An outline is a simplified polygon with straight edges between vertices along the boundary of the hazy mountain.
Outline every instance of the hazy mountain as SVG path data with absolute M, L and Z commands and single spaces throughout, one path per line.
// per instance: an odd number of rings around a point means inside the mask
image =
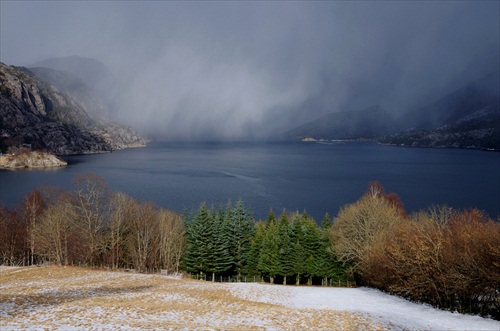
M 398 145 L 428 147 L 450 147 L 463 148 L 500 149 L 500 76 L 498 71 L 463 87 L 426 106 L 407 113 L 397 120 L 398 127 L 406 130 L 380 140 L 381 142 Z
M 98 115 L 100 108 L 93 108 L 92 105 L 102 105 L 98 97 L 94 96 L 88 87 L 82 82 L 67 74 L 43 69 L 36 70 L 52 82 L 52 85 L 35 76 L 33 72 L 25 68 L 19 67 L 13 67 L 0 63 L 0 100 L 1 110 L 0 133 L 0 145 L 4 148 L 9 145 L 17 145 L 23 143 L 31 143 L 33 147 L 47 149 L 59 155 L 102 152 L 131 147 L 144 146 L 146 140 L 130 128 L 106 121 L 106 114 Z M 105 112 L 105 108 L 100 109 Z
M 369 108 L 357 111 L 346 111 L 328 114 L 319 118 L 302 125 L 285 133 L 284 138 L 290 140 L 297 140 L 306 138 L 323 139 L 329 140 L 336 139 L 371 139 L 388 134 L 394 127 L 394 120 L 391 114 L 378 106 L 374 106 Z
M 33 67 L 28 69 L 39 78 L 67 94 L 78 101 L 83 108 L 87 111 L 94 121 L 101 123 L 102 122 L 109 122 L 109 110 L 107 105 L 84 81 L 74 74 L 63 71 L 40 67 Z
M 383 143 L 408 146 L 469 148 L 490 149 L 500 150 L 500 75 L 497 71 L 467 85 L 425 106 L 407 112 L 395 119 L 387 112 L 377 106 L 359 111 L 332 113 L 309 122 L 287 132 L 282 136 L 286 139 L 297 140 L 306 138 L 323 139 L 373 139 Z
M 438 100 L 422 107 L 403 114 L 398 120 L 398 125 L 405 129 L 434 129 L 446 125 L 453 124 L 461 119 L 487 107 L 492 111 L 499 110 L 500 86 L 500 76 L 498 71 L 486 76 L 444 96 Z
M 115 83 L 113 75 L 107 66 L 101 62 L 95 59 L 82 57 L 74 55 L 73 56 L 50 58 L 35 63 L 29 66 L 30 68 L 35 67 L 40 67 L 49 68 L 72 74 L 80 79 L 89 87 L 96 92 L 101 93 L 101 91 L 107 92 L 114 87 Z

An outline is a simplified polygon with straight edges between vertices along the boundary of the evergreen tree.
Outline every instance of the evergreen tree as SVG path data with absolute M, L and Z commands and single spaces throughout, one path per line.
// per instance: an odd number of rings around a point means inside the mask
M 317 225 L 313 219 L 307 215 L 305 211 L 302 215 L 301 220 L 303 232 L 303 239 L 302 244 L 306 258 L 305 263 L 305 270 L 308 277 L 308 284 L 312 286 L 312 279 L 316 274 L 316 269 L 315 267 L 319 249 L 320 249 L 319 238 L 319 233 Z
M 250 250 L 249 253 L 245 270 L 245 273 L 249 275 L 256 275 L 260 273 L 259 266 L 259 262 L 260 254 L 262 247 L 263 241 L 265 234 L 265 222 L 260 221 L 255 224 L 255 229 L 253 238 L 251 240 Z
M 221 208 L 217 214 L 212 208 L 209 219 L 209 226 L 211 229 L 207 233 L 209 244 L 207 247 L 210 250 L 206 256 L 207 260 L 206 263 L 208 267 L 207 270 L 212 273 L 212 281 L 215 281 L 215 275 L 223 273 L 231 268 L 233 264 L 233 259 L 230 253 L 231 239 L 228 235 L 228 228 L 226 225 L 226 220 L 223 208 Z
M 233 260 L 232 270 L 237 276 L 238 282 L 246 267 L 247 262 L 251 247 L 251 240 L 254 234 L 255 227 L 254 226 L 254 221 L 250 211 L 246 210 L 244 206 L 243 201 L 239 199 L 235 208 L 232 208 L 229 202 L 226 211 L 227 234 L 230 239 L 230 245 L 229 252 Z
M 306 273 L 305 266 L 306 254 L 303 246 L 305 229 L 302 222 L 300 213 L 296 212 L 293 221 L 291 228 L 292 228 L 291 235 L 291 241 L 293 245 L 292 263 L 293 267 L 293 272 L 296 278 L 296 285 L 300 285 L 301 276 Z
M 324 217 L 321 223 L 321 229 L 326 230 L 328 230 L 332 225 L 332 220 L 328 213 L 325 213 Z
M 283 284 L 286 285 L 287 281 L 287 277 L 294 275 L 294 263 L 293 259 L 294 247 L 292 243 L 291 234 L 291 225 L 288 218 L 285 209 L 281 214 L 278 226 L 278 232 L 280 240 L 279 249 L 279 257 L 281 268 L 279 275 L 283 275 Z
M 212 235 L 212 228 L 210 225 L 210 216 L 205 204 L 202 204 L 199 209 L 197 214 L 186 222 L 187 226 L 186 248 L 182 263 L 183 268 L 191 274 L 204 273 L 208 272 L 209 268 L 207 262 L 210 257 L 209 252 L 211 248 L 210 240 Z
M 329 280 L 333 279 L 337 280 L 344 279 L 345 269 L 342 265 L 336 258 L 330 247 L 330 243 L 327 232 L 328 228 L 321 228 L 319 234 L 319 247 L 316 258 L 315 265 L 315 275 L 321 277 L 323 280 L 323 284 L 327 285 Z
M 321 277 L 324 285 L 327 285 L 329 281 L 336 280 L 345 280 L 345 273 L 346 269 L 338 260 L 331 248 L 331 244 L 328 235 L 333 223 L 327 212 L 322 221 L 319 231 L 319 248 L 315 263 L 315 275 Z
M 281 265 L 279 257 L 279 250 L 280 240 L 277 226 L 275 217 L 272 211 L 271 211 L 268 217 L 268 221 L 266 225 L 265 230 L 264 237 L 262 243 L 262 247 L 260 251 L 259 262 L 258 267 L 262 274 L 269 276 L 272 285 L 274 283 L 274 279 L 279 273 L 281 269 Z

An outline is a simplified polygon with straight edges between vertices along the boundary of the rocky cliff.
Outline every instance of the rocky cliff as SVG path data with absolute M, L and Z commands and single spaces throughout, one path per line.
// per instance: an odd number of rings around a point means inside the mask
M 24 143 L 30 144 L 37 149 L 46 149 L 56 154 L 61 155 L 95 153 L 107 152 L 118 149 L 143 146 L 146 144 L 146 139 L 142 137 L 131 128 L 106 121 L 107 117 L 105 112 L 99 111 L 99 106 L 105 108 L 104 104 L 89 92 L 85 92 L 84 85 L 74 91 L 72 95 L 62 90 L 61 86 L 57 87 L 54 79 L 49 83 L 36 76 L 33 72 L 25 68 L 13 67 L 0 63 L 0 147 L 4 150 L 9 146 L 14 146 Z M 61 77 L 68 78 L 64 73 L 60 73 Z

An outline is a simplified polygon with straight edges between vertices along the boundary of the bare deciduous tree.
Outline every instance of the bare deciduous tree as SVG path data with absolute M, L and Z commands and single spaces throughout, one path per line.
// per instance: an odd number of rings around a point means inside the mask
M 388 199 L 383 193 L 383 189 L 378 186 L 372 186 L 362 198 L 355 203 L 342 208 L 334 221 L 333 225 L 329 231 L 329 236 L 336 254 L 340 261 L 351 264 L 353 272 L 361 272 L 364 267 L 366 253 L 371 246 L 387 231 L 404 220 L 400 208 Z
M 60 265 L 67 265 L 70 263 L 69 254 L 69 239 L 74 231 L 74 225 L 75 215 L 74 210 L 70 202 L 70 197 L 66 194 L 61 196 L 54 202 L 50 203 L 42 215 L 40 221 L 34 226 L 34 237 L 36 244 L 36 253 Z
M 154 257 L 154 251 L 158 236 L 158 230 L 157 213 L 152 203 L 139 203 L 135 201 L 128 206 L 131 208 L 131 212 L 129 220 L 129 234 L 127 239 L 128 247 L 128 251 L 134 267 L 138 271 L 147 271 Z
M 76 187 L 75 194 L 75 206 L 78 217 L 76 225 L 82 230 L 86 237 L 86 242 L 88 250 L 87 255 L 90 266 L 94 265 L 95 259 L 100 247 L 100 236 L 105 224 L 109 212 L 108 203 L 109 194 L 107 185 L 102 177 L 91 173 L 85 175 L 76 177 L 75 182 Z
M 12 265 L 21 265 L 25 263 L 26 243 L 26 227 L 23 218 L 16 212 L 8 209 L 0 205 L 0 250 L 1 264 Z
M 179 272 L 179 269 L 186 242 L 186 229 L 182 217 L 176 213 L 162 209 L 158 213 L 158 250 L 161 267 L 169 272 Z
M 34 230 L 35 226 L 38 222 L 44 210 L 45 206 L 45 201 L 40 190 L 36 189 L 34 191 L 28 194 L 24 202 L 22 210 L 26 222 L 30 253 L 29 262 L 32 266 L 35 262 L 35 243 Z
M 120 262 L 124 260 L 125 246 L 125 234 L 129 226 L 128 218 L 130 217 L 130 210 L 129 206 L 133 204 L 132 199 L 125 194 L 120 192 L 111 194 L 110 203 L 110 217 L 107 229 L 106 245 L 110 261 L 109 262 L 114 269 L 119 268 Z

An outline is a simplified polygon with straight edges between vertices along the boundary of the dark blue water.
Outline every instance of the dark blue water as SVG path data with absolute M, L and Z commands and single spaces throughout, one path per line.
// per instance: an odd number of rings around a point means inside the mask
M 146 148 L 125 150 L 107 154 L 66 157 L 71 166 L 59 169 L 41 170 L 0 171 L 0 201 L 12 208 L 26 193 L 41 185 L 61 186 L 72 189 L 72 180 L 76 175 L 92 172 L 102 176 L 113 190 L 126 192 L 131 196 L 144 201 L 154 201 L 157 205 L 179 211 L 198 207 L 202 201 L 217 206 L 242 198 L 258 218 L 265 218 L 271 208 L 278 214 L 284 208 L 290 211 L 305 210 L 317 220 L 321 220 L 326 211 L 334 217 L 343 205 L 354 202 L 363 194 L 369 181 L 379 180 L 389 192 L 395 192 L 401 197 L 409 213 L 436 204 L 445 204 L 457 208 L 475 207 L 484 210 L 496 219 L 500 213 L 500 153 L 468 150 L 403 148 L 377 145 L 373 143 L 340 143 L 331 145 L 312 143 L 280 143 L 270 144 L 230 143 L 206 144 L 154 144 Z

